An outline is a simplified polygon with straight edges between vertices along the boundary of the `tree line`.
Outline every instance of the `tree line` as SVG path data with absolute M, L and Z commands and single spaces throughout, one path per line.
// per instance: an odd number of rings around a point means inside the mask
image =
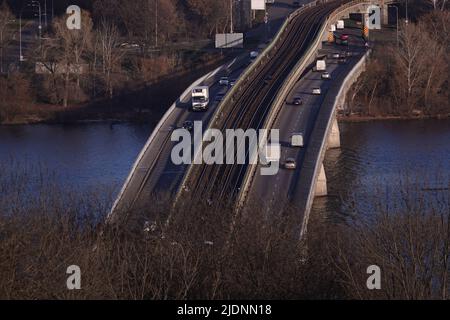
M 34 104 L 65 107 L 99 99 L 110 99 L 132 88 L 138 88 L 156 83 L 159 79 L 194 68 L 216 62 L 223 57 L 220 53 L 184 50 L 174 46 L 179 42 L 195 43 L 196 40 L 210 37 L 217 31 L 224 31 L 229 22 L 229 11 L 225 1 L 175 0 L 138 0 L 134 1 L 104 0 L 97 0 L 84 4 L 82 12 L 82 30 L 69 30 L 66 26 L 67 15 L 57 8 L 55 17 L 44 31 L 44 39 L 33 41 L 32 47 L 26 49 L 26 62 L 11 64 L 7 57 L 8 53 L 18 49 L 19 39 L 16 14 L 5 0 L 0 6 L 0 63 L 3 71 L 0 77 L 0 91 L 4 98 L 0 103 L 0 122 L 12 122 L 18 115 L 30 113 L 30 107 Z M 19 10 L 20 6 L 16 4 L 15 11 Z M 25 21 L 23 28 L 27 29 Z
M 381 47 L 375 47 L 366 71 L 350 93 L 347 112 L 371 116 L 427 116 L 440 115 L 444 116 L 450 113 L 449 105 L 450 97 L 449 82 L 450 57 L 448 53 L 450 48 L 450 12 L 446 10 L 435 10 L 423 16 L 416 23 L 400 21 L 399 33 L 392 31 L 390 40 Z
M 36 194 L 29 189 L 32 177 L 27 170 L 19 165 L 15 171 L 0 170 L 0 294 L 0 299 L 178 299 L 219 299 L 450 299 L 450 205 L 448 192 L 436 192 L 424 198 L 422 190 L 404 185 L 399 192 L 402 196 L 393 203 L 392 197 L 379 190 L 373 198 L 373 212 L 358 211 L 349 202 L 345 204 L 351 213 L 344 221 L 333 221 L 320 214 L 313 216 L 308 227 L 307 237 L 299 241 L 302 219 L 295 207 L 288 207 L 282 212 L 269 214 L 257 203 L 238 213 L 225 202 L 216 206 L 201 202 L 184 202 L 179 210 L 173 210 L 172 203 L 163 196 L 152 198 L 150 206 L 131 212 L 124 212 L 116 224 L 103 224 L 111 199 L 107 199 L 108 189 L 75 197 L 70 191 L 57 188 L 49 179 L 41 179 Z M 81 290 L 68 290 L 66 283 L 69 276 L 66 271 L 72 264 L 81 268 Z M 380 267 L 381 290 L 369 290 L 367 283 L 369 277 L 368 266 Z M 413 180 L 411 176 L 399 178 Z M 385 205 L 388 198 L 392 205 Z

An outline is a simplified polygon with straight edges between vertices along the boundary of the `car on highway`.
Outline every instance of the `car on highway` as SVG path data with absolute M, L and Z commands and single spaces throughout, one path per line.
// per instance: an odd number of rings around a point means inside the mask
M 233 79 L 234 80 L 230 80 L 229 85 L 230 87 L 234 87 L 236 83 L 237 80 Z
M 315 88 L 312 90 L 312 94 L 315 95 L 320 95 L 322 94 L 321 89 L 322 88 Z
M 188 120 L 184 122 L 183 125 L 183 129 L 185 129 L 189 131 L 192 131 L 194 128 L 194 123 L 192 121 Z
M 345 40 L 344 41 L 349 39 L 349 35 L 347 34 L 342 34 L 340 37 L 341 40 Z
M 304 138 L 303 133 L 293 133 L 291 136 L 291 147 L 303 147 L 304 145 Z
M 292 105 L 296 105 L 297 106 L 304 104 L 303 103 L 302 99 L 298 97 L 295 97 L 292 101 Z
M 230 81 L 229 82 L 229 78 L 227 77 L 221 77 L 219 81 L 219 84 L 222 86 L 228 86 Z
M 322 72 L 321 78 L 325 80 L 327 80 L 331 79 L 331 76 L 329 72 L 324 72 L 323 74 Z
M 346 64 L 347 63 L 347 59 L 344 57 L 342 57 L 338 59 L 338 63 L 342 64 Z
M 294 0 L 293 2 L 293 6 L 296 7 L 300 7 L 300 1 L 298 0 Z
M 285 163 L 284 167 L 289 170 L 295 170 L 297 167 L 296 160 L 293 158 L 287 158 L 285 162 Z
M 332 58 L 336 59 L 340 58 L 340 54 L 338 53 L 333 53 L 332 56 Z
M 251 51 L 250 54 L 250 58 L 253 62 L 259 55 L 259 52 L 257 51 Z

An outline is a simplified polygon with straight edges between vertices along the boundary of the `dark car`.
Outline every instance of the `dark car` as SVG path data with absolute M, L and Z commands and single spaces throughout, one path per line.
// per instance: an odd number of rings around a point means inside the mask
M 297 97 L 292 100 L 292 104 L 298 106 L 303 104 L 303 102 L 301 98 Z
M 192 131 L 194 128 L 194 123 L 191 121 L 185 121 L 183 124 L 183 128 L 189 131 Z

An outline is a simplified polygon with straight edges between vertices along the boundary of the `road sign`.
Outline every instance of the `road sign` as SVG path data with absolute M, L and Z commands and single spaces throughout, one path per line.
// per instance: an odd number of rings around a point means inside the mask
M 329 32 L 328 37 L 328 41 L 329 43 L 333 43 L 335 39 L 334 38 L 334 34 L 333 32 Z
M 251 0 L 251 9 L 254 10 L 266 10 L 266 4 L 265 0 Z

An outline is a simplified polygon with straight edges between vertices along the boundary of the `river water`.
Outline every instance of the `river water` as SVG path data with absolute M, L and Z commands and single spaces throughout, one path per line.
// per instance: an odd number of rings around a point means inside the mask
M 424 121 L 392 121 L 340 124 L 342 149 L 328 151 L 325 163 L 329 185 L 329 197 L 315 201 L 314 210 L 325 209 L 337 216 L 349 214 L 348 203 L 355 203 L 360 210 L 371 211 L 374 201 L 401 197 L 400 191 L 406 185 L 428 194 L 448 194 L 450 171 L 450 120 L 428 120 Z M 62 188 L 87 192 L 101 188 L 108 188 L 114 193 L 118 192 L 137 156 L 151 133 L 149 126 L 133 124 L 114 124 L 96 124 L 70 125 L 45 125 L 0 127 L 0 168 L 8 174 L 23 166 L 32 167 L 35 174 L 40 176 L 44 172 L 51 172 L 56 182 Z
M 32 175 L 50 174 L 52 180 L 63 189 L 74 191 L 92 192 L 99 189 L 108 189 L 112 192 L 117 193 L 127 176 L 137 156 L 151 133 L 151 129 L 147 125 L 127 124 L 103 124 L 61 125 L 44 125 L 0 127 L 0 167 L 4 170 L 25 170 Z
M 328 197 L 316 199 L 313 208 L 313 212 L 326 212 L 335 218 L 343 217 L 356 213 L 369 214 L 380 210 L 380 206 L 388 208 L 390 212 L 421 201 L 437 208 L 443 204 L 448 209 L 450 177 L 450 120 L 442 120 L 386 121 L 351 123 L 340 123 L 341 139 L 341 148 L 328 151 L 324 162 L 328 185 Z

